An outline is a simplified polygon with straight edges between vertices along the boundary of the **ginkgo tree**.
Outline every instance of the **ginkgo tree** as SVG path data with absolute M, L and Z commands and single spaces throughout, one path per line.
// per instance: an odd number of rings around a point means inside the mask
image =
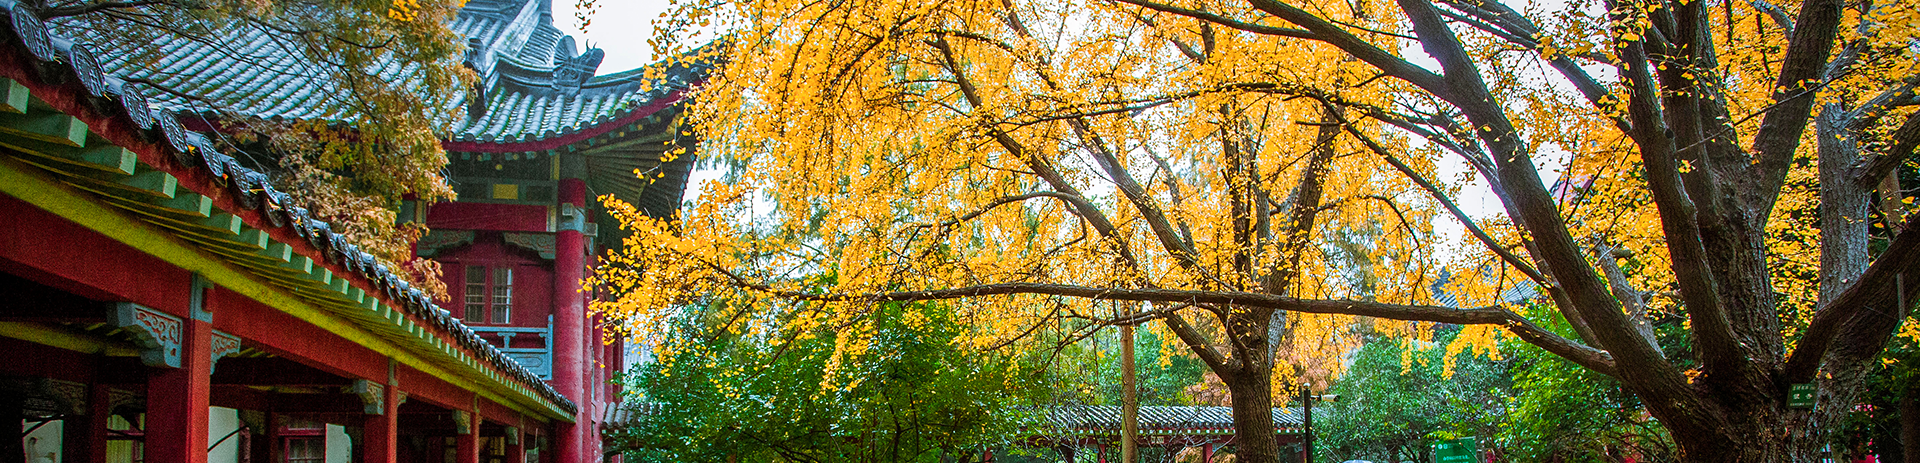
M 704 155 L 730 163 L 733 176 L 703 185 L 702 194 L 675 221 L 652 220 L 614 203 L 631 236 L 593 279 L 617 297 L 596 307 L 641 327 L 689 301 L 738 291 L 810 302 L 813 315 L 793 323 L 846 325 L 863 318 L 876 301 L 951 299 L 967 322 L 986 327 L 980 347 L 1107 324 L 1155 322 L 1220 376 L 1231 392 L 1242 461 L 1273 462 L 1272 387 L 1302 368 L 1323 368 L 1357 324 L 1392 335 L 1424 337 L 1428 321 L 1467 325 L 1452 348 L 1488 349 L 1508 334 L 1626 385 L 1669 430 L 1686 461 L 1811 461 L 1920 290 L 1903 276 L 1920 266 L 1920 232 L 1908 232 L 1897 167 L 1909 162 L 1920 128 L 1913 112 L 1917 11 L 1913 2 L 1650 0 L 1509 4 L 1491 0 L 1317 2 L 1183 0 L 801 1 L 692 2 L 675 11 L 658 43 L 670 45 L 699 26 L 725 31 L 724 66 L 700 90 L 690 116 Z M 1476 219 L 1460 208 L 1436 166 L 1458 161 L 1499 200 L 1497 216 Z M 1518 281 L 1531 282 L 1572 330 L 1548 331 L 1500 296 Z M 1663 352 L 1647 319 L 1683 317 L 1689 351 Z M 1430 229 L 1434 219 L 1457 221 L 1478 250 L 1454 252 Z M 1819 393 L 1812 410 L 1790 408 L 1787 395 L 1794 384 L 1815 384 Z M 1442 289 L 1453 305 L 1435 302 L 1441 268 L 1452 272 Z M 1542 175 L 1540 165 L 1565 166 L 1556 182 Z M 826 288 L 810 284 L 822 272 L 836 276 Z

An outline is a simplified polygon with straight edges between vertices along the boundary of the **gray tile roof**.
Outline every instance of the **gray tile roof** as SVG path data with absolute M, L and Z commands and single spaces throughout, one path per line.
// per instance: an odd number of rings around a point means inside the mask
M 455 147 L 466 143 L 501 144 L 524 143 L 555 139 L 593 129 L 628 125 L 630 116 L 643 116 L 659 109 L 659 104 L 677 101 L 683 92 L 706 76 L 707 66 L 699 64 L 662 64 L 588 79 L 576 88 L 556 84 L 555 68 L 525 68 L 520 61 L 504 60 L 496 63 L 496 79 L 486 94 L 487 102 L 484 113 L 456 124 L 450 140 Z M 532 149 L 501 149 L 505 151 L 529 151 L 554 148 L 543 146 Z
M 0 41 L 0 58 L 26 57 L 25 67 L 42 69 L 41 75 L 78 79 L 86 94 L 77 95 L 111 117 L 126 117 L 125 127 L 158 142 L 169 155 L 187 169 L 202 170 L 221 188 L 228 188 L 239 206 L 259 210 L 269 223 L 261 225 L 287 229 L 323 254 L 309 257 L 335 263 L 355 274 L 390 301 L 492 368 L 520 382 L 569 413 L 576 412 L 576 405 L 530 371 L 479 336 L 392 271 L 333 231 L 328 223 L 312 218 L 307 210 L 291 205 L 289 194 L 275 190 L 265 175 L 247 168 L 233 158 L 219 153 L 205 136 L 182 129 L 177 116 L 184 110 L 158 102 L 162 98 L 103 70 L 101 54 L 89 46 L 77 44 L 51 29 L 30 10 L 13 0 L 0 0 L 0 11 L 8 15 L 0 35 L 17 40 Z M 293 84 L 277 83 L 288 76 L 261 74 L 250 82 L 271 82 L 270 94 L 305 95 Z M 173 63 L 166 68 L 189 72 L 224 69 L 219 63 Z M 225 88 L 209 84 L 210 89 Z
M 704 67 L 643 68 L 596 78 L 599 50 L 576 53 L 573 39 L 554 25 L 547 2 L 539 0 L 486 0 L 469 2 L 448 27 L 468 39 L 473 48 L 466 61 L 482 75 L 479 96 L 485 103 L 483 111 L 469 111 L 466 119 L 452 121 L 448 142 L 513 143 L 547 139 L 596 128 L 659 99 L 674 97 L 692 83 L 704 78 Z M 99 54 L 104 72 L 131 81 L 148 81 L 196 99 L 183 98 L 171 92 L 153 92 L 152 104 L 166 111 L 201 114 L 220 113 L 270 119 L 352 119 L 342 98 L 346 93 L 324 68 L 309 61 L 295 43 L 276 39 L 275 35 L 257 28 L 235 26 L 210 39 L 198 40 L 172 35 L 159 38 L 157 46 L 103 43 Z M 389 60 L 376 72 L 394 79 L 406 79 L 418 69 Z M 62 34 L 87 42 L 88 28 L 58 25 Z

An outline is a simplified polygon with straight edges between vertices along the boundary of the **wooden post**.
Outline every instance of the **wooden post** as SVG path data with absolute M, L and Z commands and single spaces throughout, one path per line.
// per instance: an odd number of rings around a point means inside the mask
M 481 437 L 479 431 L 479 424 L 481 420 L 476 413 L 463 411 L 455 411 L 456 417 L 455 421 L 457 426 L 456 433 L 456 463 L 479 463 Z M 463 414 L 466 419 L 459 419 Z
M 1202 448 L 1202 463 L 1212 463 L 1215 443 L 1211 442 L 1206 442 Z
M 152 367 L 148 378 L 146 431 L 144 446 L 144 460 L 154 462 L 207 463 L 211 357 L 210 352 L 212 326 L 209 322 L 189 316 L 179 324 L 179 368 Z
M 505 456 L 504 458 L 506 463 L 526 463 L 527 460 L 525 450 L 527 436 L 517 427 L 506 427 L 505 446 Z
M 106 463 L 106 443 L 109 431 L 108 425 L 111 418 L 111 401 L 110 388 L 97 380 L 89 386 L 87 404 L 88 410 L 84 420 L 68 423 L 66 433 L 68 439 L 84 436 L 82 440 L 66 443 L 65 448 L 79 450 L 81 454 L 63 457 L 63 461 L 78 463 Z
M 266 411 L 262 429 L 256 432 L 260 437 L 254 444 L 254 462 L 261 463 L 278 463 L 281 459 L 280 447 L 281 445 L 280 430 L 281 415 L 272 411 Z
M 1123 393 L 1122 408 L 1121 463 L 1136 463 L 1138 454 L 1138 398 L 1136 392 L 1135 359 L 1134 347 L 1135 341 L 1134 325 L 1130 324 L 1121 325 L 1122 347 L 1121 351 L 1122 361 L 1122 385 Z
M 1303 404 L 1303 430 L 1305 434 L 1303 442 L 1303 463 L 1312 463 L 1314 455 L 1314 442 L 1312 412 L 1313 402 L 1318 398 L 1312 394 L 1310 383 L 1301 383 L 1300 388 L 1300 399 Z
M 590 458 L 591 448 L 587 442 L 591 416 L 585 380 L 587 362 L 591 359 L 585 354 L 587 346 L 585 301 L 581 288 L 584 271 L 586 204 L 584 180 L 578 177 L 585 170 L 577 156 L 562 156 L 562 177 L 559 184 L 559 209 L 562 216 L 557 226 L 554 267 L 553 321 L 554 341 L 551 383 L 560 394 L 573 401 L 577 407 L 574 422 L 556 425 L 552 439 L 555 463 L 589 463 L 598 458 Z
M 360 452 L 363 463 L 397 463 L 398 444 L 397 427 L 401 392 L 393 387 L 380 387 L 381 392 L 375 403 L 381 413 L 369 413 L 364 416 Z

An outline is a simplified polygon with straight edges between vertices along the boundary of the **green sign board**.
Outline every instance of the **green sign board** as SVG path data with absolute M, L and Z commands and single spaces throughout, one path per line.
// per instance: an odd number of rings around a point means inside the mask
M 1477 461 L 1478 452 L 1475 438 L 1464 438 L 1445 441 L 1433 444 L 1436 456 L 1436 461 L 1440 463 L 1471 463 Z
M 1816 387 L 1812 384 L 1803 383 L 1801 384 L 1792 384 L 1789 389 L 1788 404 L 1790 408 L 1810 409 L 1814 407 L 1816 392 Z

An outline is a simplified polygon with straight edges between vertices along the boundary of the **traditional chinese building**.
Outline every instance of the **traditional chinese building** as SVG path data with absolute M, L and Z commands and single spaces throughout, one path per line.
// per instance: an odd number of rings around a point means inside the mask
M 609 378 L 623 364 L 619 340 L 603 338 L 579 283 L 599 249 L 619 243 L 614 227 L 595 199 L 610 194 L 653 214 L 669 214 L 678 206 L 692 156 L 663 156 L 684 143 L 673 124 L 683 90 L 701 77 L 697 68 L 660 68 L 596 76 L 600 50 L 581 50 L 555 26 L 546 0 L 473 0 L 452 26 L 470 40 L 466 62 L 484 77 L 446 145 L 459 201 L 404 209 L 403 220 L 423 221 L 434 229 L 417 252 L 442 262 L 451 300 L 433 301 L 309 214 L 247 164 L 216 149 L 209 108 L 128 82 L 149 80 L 189 93 L 227 95 L 222 112 L 262 118 L 322 118 L 313 108 L 333 90 L 300 77 L 289 60 L 245 58 L 289 56 L 269 37 L 240 36 L 221 47 L 189 41 L 166 45 L 169 55 L 137 67 L 105 45 L 90 45 L 51 29 L 20 3 L 0 2 L 0 174 L 0 347 L 11 361 L 0 362 L 0 415 L 22 421 L 22 439 L 0 439 L 0 462 L 318 462 L 590 462 L 603 460 L 599 428 L 619 397 Z

